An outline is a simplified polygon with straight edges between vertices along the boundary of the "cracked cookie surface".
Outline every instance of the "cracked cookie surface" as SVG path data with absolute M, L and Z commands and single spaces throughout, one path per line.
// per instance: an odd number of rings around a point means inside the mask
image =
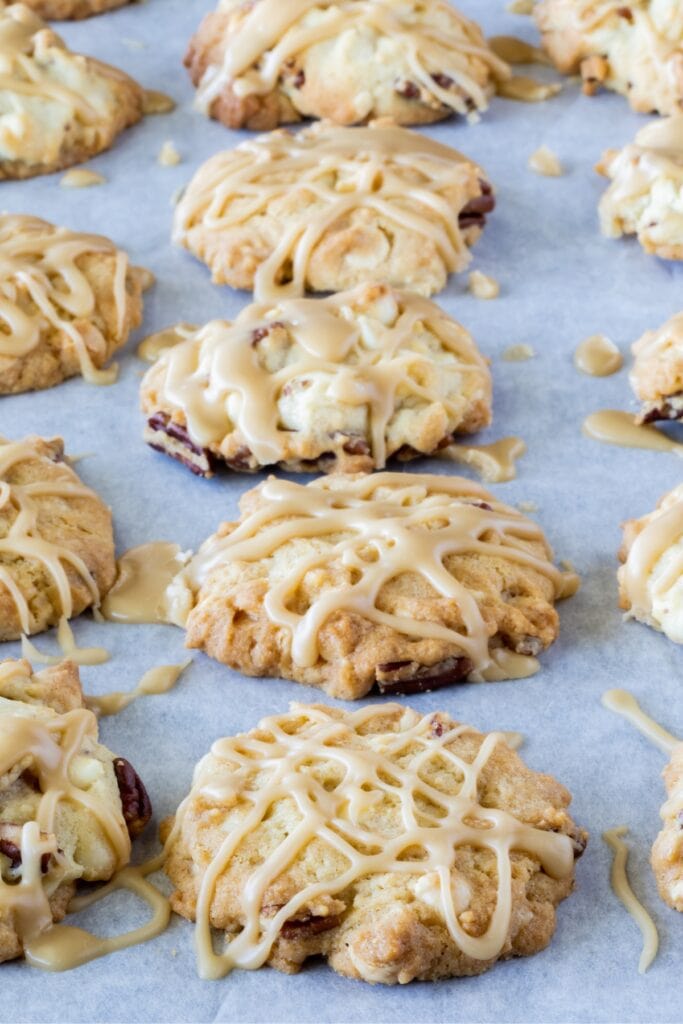
M 678 0 L 633 0 L 624 4 L 618 0 L 542 0 L 536 5 L 534 14 L 542 36 L 543 45 L 561 72 L 568 74 L 581 73 L 586 94 L 592 95 L 604 87 L 626 95 L 634 110 L 646 113 L 673 114 L 683 109 L 683 10 Z
M 3 318 L 12 327 L 11 332 L 0 335 L 0 396 L 48 388 L 78 374 L 95 383 L 111 381 L 116 371 L 99 372 L 115 351 L 125 344 L 131 331 L 142 322 L 142 291 L 149 283 L 150 273 L 131 265 L 125 252 L 105 237 L 75 232 L 33 217 L 5 214 L 0 216 L 0 286 L 4 295 Z
M 19 639 L 21 635 L 41 632 L 58 623 L 63 616 L 69 619 L 92 607 L 96 607 L 112 585 L 116 574 L 111 514 L 95 492 L 86 487 L 66 461 L 62 439 L 45 440 L 37 436 L 14 442 L 0 438 L 0 641 Z
M 205 17 L 190 45 L 185 61 L 197 91 L 197 105 L 206 113 L 232 128 L 267 130 L 307 118 L 327 118 L 341 124 L 356 124 L 384 116 L 399 124 L 428 124 L 454 114 L 463 115 L 485 109 L 497 81 L 509 78 L 509 68 L 490 49 L 479 27 L 442 0 L 409 0 L 398 5 L 388 0 L 288 0 L 220 0 L 216 11 Z
M 405 706 L 390 704 L 349 712 L 318 705 L 292 705 L 290 712 L 266 718 L 253 732 L 217 741 L 195 770 L 192 790 L 178 812 L 167 842 L 166 871 L 175 887 L 171 900 L 174 911 L 197 923 L 196 944 L 202 977 L 217 977 L 236 967 L 252 969 L 268 964 L 288 973 L 298 972 L 308 957 L 323 955 L 334 970 L 346 977 L 387 984 L 481 974 L 501 959 L 535 954 L 549 943 L 555 928 L 555 907 L 573 891 L 575 859 L 584 851 L 588 836 L 569 817 L 570 793 L 550 776 L 530 771 L 497 732 L 485 735 L 438 712 L 423 716 Z M 210 929 L 224 933 L 223 949 L 214 953 Z
M 252 472 L 278 463 L 291 470 L 361 472 L 384 467 L 388 458 L 432 453 L 452 440 L 455 434 L 469 434 L 489 425 L 491 418 L 491 382 L 488 367 L 468 332 L 428 300 L 382 286 L 366 286 L 325 299 L 284 300 L 274 306 L 248 306 L 234 322 L 213 321 L 167 351 L 147 373 L 142 384 L 142 405 L 147 421 L 145 439 L 152 446 L 180 460 L 198 475 L 210 475 L 221 463 L 236 471 Z
M 142 119 L 144 90 L 122 71 L 89 57 L 72 52 L 35 12 L 19 2 L 0 11 L 0 55 L 3 65 L 3 88 L 0 97 L 0 179 L 20 179 L 52 172 L 81 162 L 109 148 L 121 131 Z
M 78 881 L 107 881 L 130 860 L 131 840 L 147 825 L 152 810 L 144 787 L 131 765 L 98 742 L 97 718 L 85 706 L 77 667 L 69 661 L 34 674 L 27 660 L 0 662 L 0 962 L 21 957 L 25 945 L 64 917 Z
M 466 680 L 509 678 L 532 674 L 539 666 L 535 658 L 557 638 L 559 624 L 555 601 L 574 592 L 577 580 L 553 567 L 551 550 L 540 528 L 521 513 L 495 500 L 482 486 L 459 477 L 393 473 L 365 476 L 331 475 L 304 486 L 272 478 L 242 497 L 240 522 L 223 524 L 173 582 L 169 595 L 173 619 L 187 627 L 187 645 L 251 676 L 280 676 L 324 689 L 329 695 L 350 700 L 365 696 L 375 686 L 383 693 L 419 692 Z
M 236 149 L 216 155 L 198 170 L 176 208 L 173 239 L 209 266 L 215 283 L 254 291 L 260 302 L 312 292 L 340 291 L 373 281 L 430 295 L 444 288 L 449 274 L 465 270 L 471 259 L 470 248 L 479 236 L 496 201 L 482 169 L 454 149 L 414 132 L 381 123 L 365 128 L 338 128 L 326 122 L 294 134 L 282 130 L 241 143 Z

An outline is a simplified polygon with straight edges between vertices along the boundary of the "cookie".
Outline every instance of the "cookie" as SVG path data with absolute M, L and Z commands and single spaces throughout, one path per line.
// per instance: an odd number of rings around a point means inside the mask
M 138 84 L 118 69 L 71 51 L 37 14 L 20 2 L 0 11 L 0 57 L 3 67 L 3 86 L 0 98 L 0 179 L 21 179 L 52 172 L 83 161 L 109 148 L 123 130 L 142 119 L 144 91 Z
M 454 476 L 383 473 L 367 476 L 332 475 L 305 486 L 272 478 L 242 497 L 240 522 L 223 524 L 174 582 L 169 596 L 174 620 L 187 626 L 187 647 L 202 649 L 215 659 L 252 676 L 279 676 L 321 688 L 332 696 L 347 699 L 363 698 L 375 685 L 383 694 L 420 692 L 462 681 L 528 675 L 539 668 L 535 658 L 558 636 L 558 616 L 553 603 L 570 592 L 577 579 L 562 573 L 551 564 L 552 553 L 540 528 L 520 512 L 501 503 L 477 483 Z
M 568 74 L 581 73 L 585 93 L 592 96 L 603 87 L 626 95 L 633 110 L 646 113 L 673 114 L 683 109 L 683 21 L 678 0 L 636 0 L 626 4 L 613 0 L 543 0 L 535 6 L 534 14 L 542 36 L 543 45 L 561 72 Z
M 246 473 L 277 464 L 296 471 L 366 472 L 384 467 L 388 458 L 429 454 L 451 442 L 455 434 L 472 433 L 491 422 L 491 381 L 488 366 L 467 331 L 428 300 L 384 286 L 369 285 L 325 299 L 284 300 L 274 306 L 254 305 L 246 308 L 234 323 L 214 320 L 166 352 L 147 373 L 142 384 L 142 405 L 147 421 L 145 438 L 150 445 L 180 460 L 198 475 L 209 476 L 219 464 Z
M 683 115 L 649 123 L 638 132 L 633 143 L 620 150 L 607 150 L 595 169 L 612 181 L 599 203 L 600 224 L 604 236 L 615 238 L 625 235 L 635 235 L 646 252 L 664 259 L 683 260 L 683 217 L 679 211 L 681 186 L 683 179 Z
M 116 572 L 111 516 L 110 511 L 93 491 L 83 485 L 76 473 L 66 462 L 62 439 L 27 438 L 13 443 L 0 438 L 0 641 L 14 640 L 25 634 L 39 633 L 58 623 L 61 617 L 72 618 L 91 607 L 96 607 L 113 584 Z
M 550 776 L 529 770 L 500 733 L 483 734 L 438 712 L 422 716 L 410 708 L 392 704 L 348 712 L 320 705 L 292 705 L 290 712 L 265 718 L 253 732 L 217 741 L 196 768 L 191 792 L 180 808 L 166 846 L 166 871 L 175 888 L 171 901 L 174 911 L 197 923 L 196 945 L 202 977 L 219 977 L 236 967 L 254 969 L 266 964 L 288 973 L 296 973 L 310 956 L 323 956 L 339 975 L 375 983 L 391 984 L 482 974 L 499 960 L 532 955 L 548 945 L 555 929 L 556 906 L 573 891 L 576 858 L 584 851 L 588 835 L 569 816 L 570 793 Z M 210 929 L 223 933 L 222 951 L 213 952 Z
M 119 8 L 132 1 L 130 0 L 24 0 L 24 5 L 29 8 L 42 18 L 49 20 L 79 20 Z M 4 4 L 0 3 L 0 7 L 7 7 L 12 5 L 10 0 L 6 0 Z
M 673 749 L 670 762 L 663 773 L 668 797 L 661 810 L 661 815 L 664 825 L 653 846 L 651 861 L 661 898 L 674 909 L 683 912 L 683 743 Z
M 497 82 L 510 78 L 510 68 L 491 51 L 479 27 L 442 0 L 408 0 L 400 4 L 389 4 L 384 0 L 300 0 L 284 4 L 279 0 L 220 0 L 216 11 L 205 17 L 191 43 L 185 62 L 197 91 L 197 106 L 230 128 L 270 129 L 306 118 L 326 118 L 343 125 L 363 123 L 382 116 L 400 124 L 429 124 L 454 114 L 463 115 L 485 110 Z
M 78 881 L 107 881 L 130 861 L 131 841 L 143 830 L 151 816 L 151 806 L 145 788 L 131 765 L 99 743 L 97 717 L 85 707 L 77 666 L 69 661 L 34 674 L 27 660 L 0 662 L 0 962 L 20 957 L 27 943 L 64 917 Z
M 98 373 L 114 352 L 125 344 L 131 331 L 142 322 L 142 291 L 148 284 L 151 276 L 148 271 L 130 265 L 127 255 L 104 237 L 70 231 L 34 217 L 0 214 L 0 287 L 4 296 L 2 316 L 13 330 L 0 336 L 0 396 L 51 387 L 80 373 L 89 381 L 101 383 L 111 379 L 112 370 L 104 374 Z
M 383 282 L 428 296 L 444 288 L 449 273 L 464 271 L 471 259 L 469 248 L 477 240 L 496 201 L 482 169 L 458 152 L 417 133 L 385 124 L 362 128 L 340 128 L 322 122 L 295 135 L 282 130 L 240 144 L 236 149 L 218 154 L 199 169 L 176 208 L 173 239 L 209 266 L 215 283 L 254 291 L 259 302 L 301 295 L 306 289 L 316 292 L 342 291 L 369 282 Z
M 633 346 L 634 361 L 630 376 L 631 385 L 642 405 L 638 420 L 641 424 L 661 420 L 683 420 L 683 313 L 674 315 L 659 329 L 646 332 Z
M 654 511 L 624 524 L 623 544 L 620 553 L 622 564 L 618 573 L 621 607 L 632 617 L 659 630 L 676 643 L 683 643 L 683 485 L 679 485 L 662 497 Z

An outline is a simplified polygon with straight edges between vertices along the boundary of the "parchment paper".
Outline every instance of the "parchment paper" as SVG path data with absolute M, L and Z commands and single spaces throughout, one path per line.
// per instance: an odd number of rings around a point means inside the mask
M 320 963 L 291 978 L 268 969 L 204 983 L 196 976 L 191 925 L 178 918 L 160 939 L 65 974 L 47 975 L 20 963 L 1 966 L 2 1017 L 18 1021 L 422 1022 L 427 1021 L 680 1021 L 683 918 L 659 902 L 647 860 L 664 792 L 659 776 L 665 758 L 623 721 L 600 707 L 599 697 L 608 686 L 629 687 L 668 728 L 683 735 L 680 649 L 644 626 L 623 623 L 617 605 L 615 575 L 620 521 L 649 510 L 661 494 L 682 479 L 683 467 L 674 455 L 605 447 L 581 436 L 583 416 L 601 407 L 630 407 L 631 395 L 625 372 L 603 381 L 580 376 L 572 366 L 573 347 L 589 333 L 607 332 L 622 348 L 681 308 L 681 268 L 645 256 L 635 242 L 603 240 L 597 228 L 596 204 L 604 185 L 592 169 L 603 148 L 627 143 L 643 120 L 630 113 L 623 98 L 605 94 L 589 101 L 570 83 L 558 99 L 536 106 L 497 100 L 478 126 L 448 122 L 429 131 L 480 161 L 497 188 L 499 206 L 475 252 L 475 266 L 501 280 L 502 296 L 495 302 L 476 301 L 457 278 L 439 300 L 471 330 L 494 366 L 496 423 L 484 439 L 519 433 L 529 444 L 516 481 L 495 489 L 508 502 L 532 501 L 559 557 L 571 559 L 584 579 L 580 595 L 561 606 L 562 634 L 533 680 L 483 685 L 465 685 L 409 699 L 422 713 L 439 707 L 482 729 L 520 730 L 526 738 L 523 754 L 534 768 L 556 774 L 574 793 L 574 815 L 592 834 L 588 851 L 579 864 L 577 893 L 560 908 L 557 935 L 547 952 L 501 965 L 483 977 L 390 989 L 342 979 Z M 60 189 L 59 175 L 1 186 L 1 207 L 111 236 L 158 276 L 157 287 L 147 295 L 145 324 L 121 356 L 121 380 L 110 388 L 93 388 L 78 380 L 48 391 L 0 400 L 0 433 L 16 438 L 28 432 L 64 436 L 71 454 L 91 453 L 78 470 L 113 506 L 119 550 L 161 537 L 193 548 L 236 511 L 238 496 L 257 480 L 236 475 L 205 482 L 142 445 L 137 393 L 144 365 L 135 358 L 136 343 L 146 334 L 181 319 L 196 322 L 237 313 L 249 296 L 212 285 L 205 267 L 170 245 L 171 197 L 208 156 L 240 139 L 192 110 L 193 94 L 181 62 L 187 40 L 213 0 L 154 0 L 60 30 L 72 46 L 117 63 L 151 88 L 169 91 L 180 104 L 171 116 L 152 118 L 125 134 L 113 151 L 91 162 L 108 183 L 89 190 Z M 286 682 L 245 679 L 198 654 L 175 692 L 139 701 L 101 726 L 104 742 L 134 763 L 153 797 L 156 820 L 137 856 L 156 850 L 156 826 L 186 794 L 194 764 L 217 737 L 250 728 L 264 715 L 286 708 L 291 700 L 326 700 L 319 692 Z M 100 626 L 86 617 L 74 624 L 80 644 L 104 644 L 113 652 L 110 663 L 81 673 L 90 693 L 132 687 L 146 668 L 183 658 L 183 632 L 169 627 Z M 640 935 L 609 887 L 610 856 L 600 837 L 602 830 L 623 822 L 631 826 L 631 877 L 661 930 L 661 953 L 646 977 L 637 975 Z M 505 13 L 503 0 L 461 0 L 461 7 L 484 23 L 489 34 L 511 33 L 535 39 L 531 20 Z M 129 897 L 116 896 L 91 913 L 87 924 L 114 931 L 135 925 L 144 913 Z M 539 178 L 526 167 L 529 154 L 544 142 L 558 153 L 567 171 L 560 179 Z M 531 343 L 537 356 L 522 364 L 501 361 L 502 350 L 516 343 Z M 172 139 L 184 157 L 179 167 L 163 168 L 155 160 L 166 139 Z M 411 468 L 457 473 L 441 462 Z M 37 645 L 56 651 L 53 637 L 41 637 Z M 18 645 L 5 645 L 1 656 L 18 655 Z

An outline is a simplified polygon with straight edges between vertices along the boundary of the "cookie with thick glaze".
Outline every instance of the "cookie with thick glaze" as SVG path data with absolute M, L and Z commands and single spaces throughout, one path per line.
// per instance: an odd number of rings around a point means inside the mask
M 630 381 L 636 396 L 642 404 L 638 420 L 642 423 L 683 419 L 683 313 L 674 315 L 660 328 L 646 332 L 632 347 L 634 360 L 630 376 Z

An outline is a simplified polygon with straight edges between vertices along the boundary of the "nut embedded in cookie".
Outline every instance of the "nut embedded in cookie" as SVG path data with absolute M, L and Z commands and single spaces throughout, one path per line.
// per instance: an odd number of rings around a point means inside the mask
M 633 110 L 645 113 L 674 114 L 683 109 L 683 23 L 678 0 L 620 2 L 612 0 L 542 0 L 535 6 L 534 15 L 542 36 L 543 45 L 561 72 L 568 74 L 581 73 L 585 93 L 592 96 L 603 87 L 626 95 Z
M 123 130 L 139 121 L 143 114 L 144 90 L 122 71 L 94 59 L 70 51 L 62 40 L 24 3 L 15 3 L 0 12 L 0 56 L 3 68 L 3 82 L 0 100 L 0 179 L 19 179 L 52 172 L 83 161 L 109 148 Z
M 365 128 L 338 128 L 326 121 L 294 135 L 282 130 L 241 143 L 236 149 L 217 154 L 199 169 L 176 208 L 173 239 L 209 266 L 215 283 L 254 291 L 258 301 L 269 302 L 303 295 L 305 291 L 337 292 L 370 282 L 382 282 L 429 296 L 444 288 L 449 274 L 465 270 L 471 259 L 470 248 L 477 240 L 496 201 L 482 169 L 455 150 L 417 133 L 381 123 Z
M 64 917 L 78 881 L 107 881 L 130 862 L 131 840 L 151 818 L 151 805 L 141 781 L 129 763 L 123 785 L 115 756 L 98 741 L 97 717 L 85 707 L 77 667 L 69 661 L 35 674 L 28 662 L 11 660 L 0 663 L 0 962 L 20 957 L 31 943 Z M 134 828 L 128 816 L 131 786 L 138 798 Z
M 146 422 L 145 439 L 153 447 L 181 461 L 197 475 L 209 476 L 220 464 L 243 473 L 278 464 L 297 471 L 367 472 L 384 466 L 392 455 L 407 458 L 436 452 L 460 434 L 470 434 L 488 425 L 491 419 L 491 381 L 488 367 L 467 331 L 429 300 L 384 286 L 370 285 L 324 299 L 284 300 L 273 306 L 249 305 L 233 323 L 214 320 L 165 352 L 147 373 L 140 389 Z
M 15 442 L 0 439 L 0 641 L 20 639 L 21 635 L 41 632 L 57 624 L 62 617 L 69 619 L 92 607 L 96 607 L 113 584 L 116 573 L 111 515 L 109 510 L 95 493 L 84 485 L 66 461 L 62 441 L 29 437 Z
M 683 312 L 673 316 L 659 329 L 646 332 L 633 346 L 634 361 L 630 376 L 630 382 L 637 397 L 642 404 L 638 422 L 649 423 L 661 420 L 683 420 Z
M 683 131 L 683 114 L 677 116 L 652 122 L 640 130 L 632 143 L 619 150 L 606 150 L 596 169 L 612 181 L 599 203 L 600 224 L 604 235 L 615 238 L 634 234 L 645 251 L 664 259 L 683 260 Z
M 75 232 L 37 218 L 3 213 L 0 217 L 0 284 L 3 294 L 3 306 L 0 315 L 8 329 L 0 334 L 0 396 L 48 388 L 80 373 L 92 383 L 110 383 L 117 369 L 101 370 L 112 354 L 125 344 L 131 331 L 142 321 L 142 293 L 147 284 L 149 273 L 130 264 L 127 255 L 108 239 L 97 235 Z
M 289 712 L 265 718 L 253 732 L 219 740 L 196 768 L 191 792 L 179 809 L 166 844 L 166 871 L 176 889 L 170 900 L 175 912 L 195 922 L 200 976 L 217 979 L 234 968 L 255 969 L 266 964 L 291 974 L 300 970 L 308 957 L 322 955 L 341 976 L 389 984 L 481 974 L 501 959 L 532 955 L 547 946 L 555 930 L 556 908 L 573 890 L 576 858 L 585 850 L 588 836 L 569 816 L 570 793 L 550 776 L 530 771 L 498 732 L 484 735 L 440 712 L 423 715 L 395 703 L 347 712 L 320 705 L 294 705 Z M 221 951 L 215 952 L 211 929 L 225 934 Z
M 185 62 L 197 91 L 197 104 L 201 110 L 232 128 L 266 130 L 307 118 L 327 118 L 339 124 L 359 124 L 381 116 L 399 124 L 424 124 L 485 109 L 497 82 L 511 77 L 509 67 L 492 52 L 478 25 L 441 0 L 407 0 L 399 5 L 380 0 L 219 0 L 217 10 L 205 17 L 190 44 Z
M 502 504 L 480 485 L 460 477 L 393 473 L 364 476 L 332 475 L 305 486 L 272 478 L 243 497 L 241 521 L 223 524 L 176 579 L 168 593 L 173 621 L 186 625 L 188 647 L 202 649 L 215 659 L 252 676 L 279 676 L 322 688 L 332 696 L 347 699 L 363 698 L 376 684 L 381 691 L 395 693 L 428 690 L 462 680 L 518 678 L 539 670 L 535 658 L 558 637 L 558 616 L 553 603 L 576 590 L 576 576 L 558 571 L 542 529 L 515 509 Z

